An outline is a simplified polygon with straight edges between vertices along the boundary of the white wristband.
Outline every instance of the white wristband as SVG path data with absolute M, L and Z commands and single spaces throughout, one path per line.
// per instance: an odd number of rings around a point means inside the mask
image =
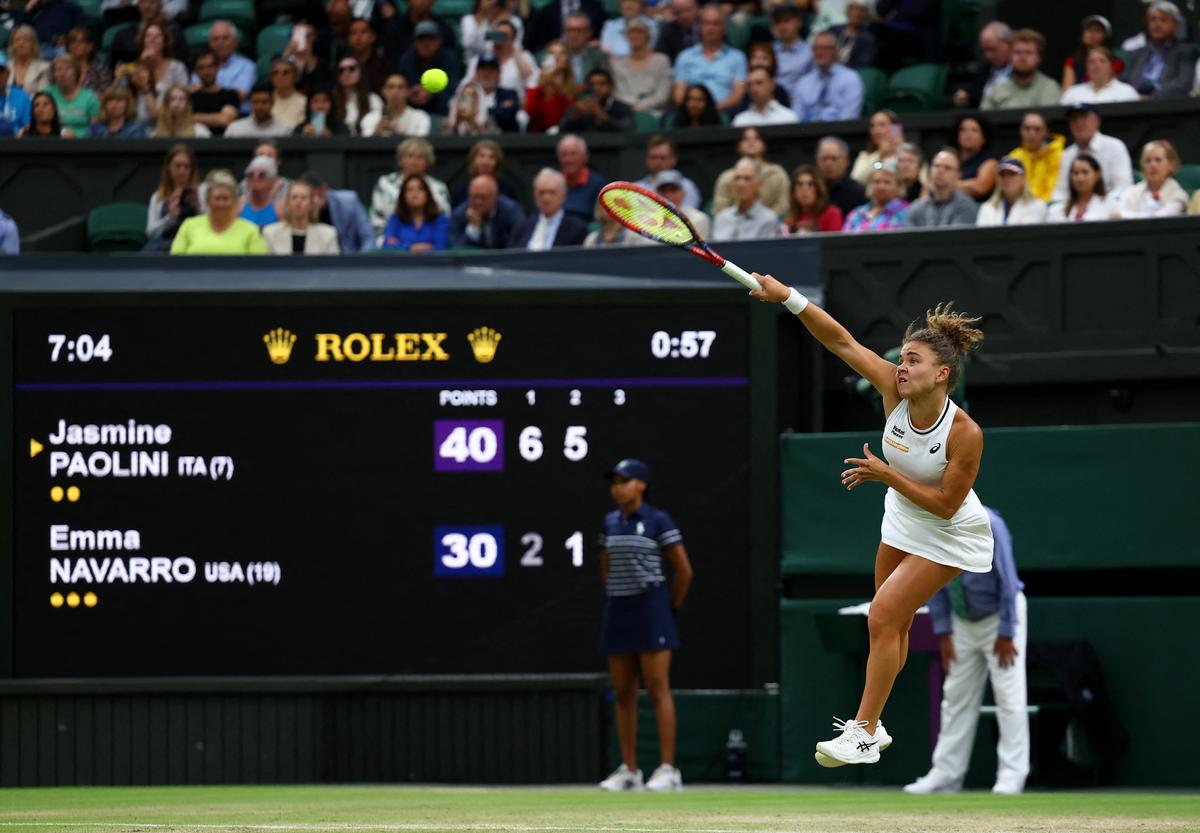
M 789 297 L 782 303 L 790 313 L 797 315 L 801 313 L 808 305 L 808 299 L 794 288 L 790 288 Z

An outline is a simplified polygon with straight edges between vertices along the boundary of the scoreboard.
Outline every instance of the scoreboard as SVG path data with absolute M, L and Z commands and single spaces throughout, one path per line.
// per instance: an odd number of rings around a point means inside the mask
M 565 303 L 532 293 L 453 294 L 390 295 L 386 303 L 369 295 L 189 296 L 187 304 L 161 296 L 16 306 L 12 313 L 12 673 L 21 678 L 154 676 L 579 672 L 604 669 L 598 636 L 603 596 L 598 559 L 603 514 L 613 508 L 603 473 L 623 456 L 645 459 L 655 475 L 647 499 L 677 519 L 696 572 L 692 593 L 681 613 L 677 684 L 739 687 L 751 683 L 751 461 L 756 440 L 751 432 L 751 321 L 757 313 L 740 291 L 615 292 L 598 303 Z

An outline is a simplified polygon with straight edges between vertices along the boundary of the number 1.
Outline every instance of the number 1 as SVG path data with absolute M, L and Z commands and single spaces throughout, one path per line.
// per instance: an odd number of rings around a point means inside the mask
M 578 567 L 583 566 L 583 535 L 581 531 L 576 531 L 564 541 L 564 545 L 571 554 L 573 566 Z

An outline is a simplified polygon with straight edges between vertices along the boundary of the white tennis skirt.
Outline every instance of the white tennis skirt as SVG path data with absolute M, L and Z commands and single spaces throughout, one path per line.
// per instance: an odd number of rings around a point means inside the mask
M 881 526 L 881 542 L 905 552 L 969 572 L 985 573 L 991 570 L 993 554 L 993 537 L 988 514 L 972 489 L 956 514 L 949 520 L 941 518 L 920 508 L 889 487 L 885 497 L 885 509 Z

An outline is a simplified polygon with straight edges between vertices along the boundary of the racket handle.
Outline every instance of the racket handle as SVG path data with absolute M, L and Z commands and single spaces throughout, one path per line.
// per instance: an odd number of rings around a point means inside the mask
M 762 285 L 749 273 L 730 261 L 727 260 L 721 268 L 724 273 L 738 281 L 748 288 L 754 290 L 760 290 Z

